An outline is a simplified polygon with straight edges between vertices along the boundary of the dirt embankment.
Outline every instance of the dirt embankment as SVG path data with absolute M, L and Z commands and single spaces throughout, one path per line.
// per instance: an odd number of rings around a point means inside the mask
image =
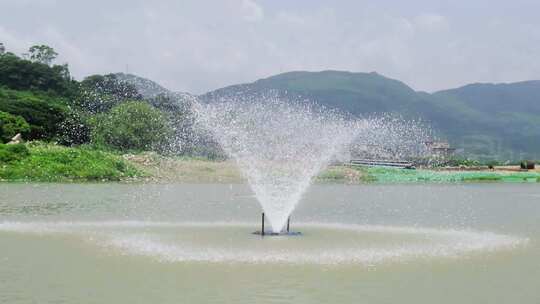
M 145 181 L 156 182 L 175 182 L 198 183 L 239 183 L 246 182 L 234 161 L 229 160 L 223 161 L 214 161 L 192 158 L 172 158 L 160 156 L 152 153 L 129 155 L 124 155 L 124 158 L 134 164 L 141 169 L 148 173 L 149 177 L 144 178 Z M 319 182 L 359 183 L 365 181 L 365 176 L 362 171 L 343 166 L 330 166 L 319 175 L 315 181 Z

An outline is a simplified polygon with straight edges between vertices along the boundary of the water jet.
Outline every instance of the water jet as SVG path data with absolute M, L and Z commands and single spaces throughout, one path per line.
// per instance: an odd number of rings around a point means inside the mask
M 396 118 L 387 119 L 383 118 L 354 118 L 305 100 L 300 101 L 272 93 L 255 95 L 246 93 L 233 96 L 214 96 L 214 100 L 194 101 L 193 107 L 196 118 L 202 129 L 206 129 L 238 167 L 261 205 L 265 218 L 270 222 L 271 234 L 282 235 L 290 216 L 317 175 L 340 155 L 344 156 L 353 142 L 369 148 L 370 154 L 376 155 L 383 152 L 386 157 L 391 153 L 400 155 L 389 155 L 399 159 L 408 151 L 421 151 L 424 130 L 412 124 Z M 262 228 L 259 234 L 266 235 L 266 231 Z
M 271 95 L 265 96 L 241 96 L 237 98 L 227 98 L 204 102 L 195 102 L 194 106 L 197 117 L 203 128 L 209 130 L 214 138 L 228 155 L 233 159 L 244 176 L 262 207 L 265 217 L 269 222 L 273 234 L 281 234 L 291 214 L 316 175 L 329 164 L 335 155 L 346 148 L 349 143 L 354 139 L 361 124 L 356 121 L 334 112 L 308 103 L 302 103 Z M 267 233 L 261 230 L 261 235 Z

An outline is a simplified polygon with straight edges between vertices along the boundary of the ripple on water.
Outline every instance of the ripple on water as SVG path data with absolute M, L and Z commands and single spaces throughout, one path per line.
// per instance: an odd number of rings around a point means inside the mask
M 459 258 L 475 254 L 511 250 L 527 244 L 529 240 L 526 238 L 489 232 L 462 230 L 413 227 L 302 223 L 295 225 L 306 233 L 300 237 L 276 237 L 261 239 L 248 233 L 256 224 L 252 223 L 185 223 L 129 221 L 107 221 L 103 222 L 0 222 L 0 232 L 47 235 L 62 234 L 74 235 L 85 241 L 95 244 L 109 252 L 124 255 L 145 256 L 166 263 L 180 262 L 241 263 L 264 264 L 355 264 L 365 266 L 370 266 L 386 263 L 399 263 L 416 259 L 437 258 Z

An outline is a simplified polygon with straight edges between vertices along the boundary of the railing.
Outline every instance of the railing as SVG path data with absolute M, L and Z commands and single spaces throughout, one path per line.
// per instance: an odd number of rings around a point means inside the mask
M 354 159 L 350 161 L 350 165 L 374 166 L 388 167 L 405 168 L 410 169 L 414 169 L 415 167 L 413 163 L 405 161 L 381 160 L 367 159 L 366 159 Z

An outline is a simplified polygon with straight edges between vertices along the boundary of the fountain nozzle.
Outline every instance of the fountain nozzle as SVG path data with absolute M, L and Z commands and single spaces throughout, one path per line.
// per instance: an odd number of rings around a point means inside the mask
M 287 222 L 286 230 L 278 233 L 274 232 L 269 233 L 265 231 L 265 214 L 263 211 L 261 218 L 261 229 L 262 230 L 253 232 L 253 234 L 259 235 L 263 237 L 267 235 L 270 236 L 297 236 L 303 234 L 300 232 L 291 232 L 290 229 L 290 216 L 288 217 Z

